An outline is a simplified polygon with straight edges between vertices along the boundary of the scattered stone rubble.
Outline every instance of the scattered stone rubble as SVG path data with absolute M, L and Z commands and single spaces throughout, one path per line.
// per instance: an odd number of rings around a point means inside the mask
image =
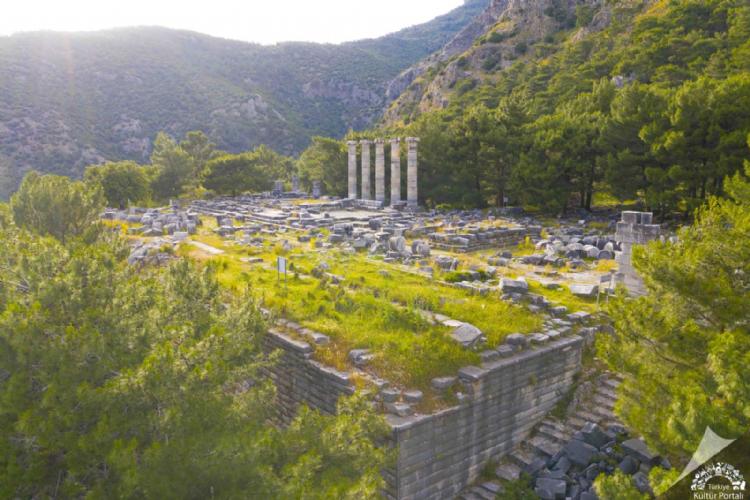
M 536 243 L 536 249 L 542 252 L 527 256 L 521 259 L 523 263 L 534 265 L 550 265 L 556 267 L 561 267 L 569 263 L 575 267 L 583 264 L 584 259 L 605 260 L 611 260 L 615 258 L 615 254 L 620 248 L 613 235 L 599 235 L 594 231 L 584 232 L 584 228 L 575 226 L 556 230 L 547 238 L 541 240 Z
M 132 208 L 127 211 L 108 209 L 102 214 L 102 218 L 106 220 L 122 221 L 133 225 L 128 228 L 128 234 L 155 237 L 167 235 L 176 235 L 183 238 L 189 234 L 195 234 L 200 223 L 199 214 L 191 211 L 186 211 L 174 208 Z
M 585 224 L 566 225 L 549 231 L 547 237 L 541 240 L 542 228 L 534 219 L 505 212 L 493 215 L 478 211 L 425 212 L 398 210 L 392 207 L 364 211 L 360 202 L 377 200 L 325 200 L 315 203 L 292 204 L 278 183 L 273 196 L 248 196 L 194 201 L 189 208 L 106 210 L 102 218 L 130 223 L 129 234 L 154 237 L 141 240 L 132 250 L 129 263 L 163 262 L 172 257 L 169 248 L 197 231 L 201 215 L 216 218 L 216 233 L 247 245 L 263 246 L 266 236 L 279 236 L 291 231 L 300 243 L 315 241 L 315 248 L 337 248 L 344 252 L 360 252 L 381 258 L 383 262 L 414 265 L 419 273 L 432 277 L 436 269 L 449 272 L 459 271 L 460 259 L 442 252 L 462 253 L 491 248 L 511 248 L 526 240 L 534 243 L 538 253 L 517 257 L 505 249 L 486 259 L 487 265 L 461 269 L 459 275 L 467 278 L 452 285 L 482 295 L 496 293 L 499 298 L 521 305 L 544 317 L 543 329 L 537 333 L 508 335 L 501 345 L 488 350 L 483 332 L 474 325 L 422 310 L 431 320 L 451 328 L 450 336 L 465 348 L 480 353 L 481 367 L 464 367 L 453 376 L 437 377 L 431 381 L 432 397 L 454 397 L 460 406 L 471 400 L 475 382 L 485 374 L 485 368 L 527 352 L 536 352 L 567 338 L 583 338 L 589 345 L 602 327 L 594 325 L 594 317 L 585 311 L 572 312 L 539 294 L 531 293 L 525 277 L 500 276 L 496 282 L 497 268 L 517 263 L 531 266 L 582 267 L 586 261 L 611 259 L 622 252 L 629 255 L 630 245 L 651 238 L 650 216 L 624 216 L 617 237 L 586 229 Z M 498 477 L 504 480 L 517 478 L 522 470 L 532 476 L 536 492 L 542 499 L 573 498 L 592 500 L 592 480 L 600 473 L 611 473 L 616 467 L 633 476 L 640 490 L 650 492 L 646 475 L 650 467 L 662 462 L 635 439 L 624 440 L 624 429 L 612 416 L 615 382 L 604 382 L 595 395 L 602 408 L 582 410 L 563 424 L 549 417 L 538 427 L 536 435 L 498 467 Z M 376 404 L 381 411 L 396 418 L 412 418 L 424 396 L 419 390 L 398 387 L 367 372 L 374 355 L 368 349 L 355 349 L 347 353 L 355 374 L 370 381 L 376 392 Z M 304 344 L 304 359 L 309 359 L 315 348 L 329 343 L 328 337 L 285 320 L 278 323 L 291 336 L 289 342 Z M 502 491 L 502 482 L 487 482 L 463 494 L 464 499 L 488 498 Z M 335 285 L 343 282 L 345 278 L 331 273 L 329 264 L 322 260 L 310 273 Z M 598 296 L 600 284 L 568 284 L 572 294 L 589 298 Z M 349 391 L 348 374 L 332 373 L 330 386 Z M 291 249 L 288 238 L 281 241 L 283 248 Z M 326 399 L 326 404 L 335 406 L 335 399 Z M 560 286 L 555 283 L 548 283 L 549 289 Z
M 594 500 L 598 498 L 593 489 L 594 480 L 601 474 L 612 474 L 618 469 L 633 477 L 634 484 L 642 493 L 653 496 L 648 477 L 650 469 L 657 465 L 667 469 L 671 467 L 669 462 L 651 451 L 641 439 L 631 436 L 613 413 L 616 397 L 616 390 L 620 382 L 616 376 L 604 374 L 597 381 L 580 386 L 577 394 L 584 393 L 580 402 L 574 401 L 568 411 L 568 416 L 562 421 L 550 415 L 540 423 L 531 437 L 499 463 L 495 471 L 498 480 L 484 482 L 467 489 L 458 497 L 467 500 L 482 500 L 503 492 L 505 483 L 518 480 L 523 472 L 530 477 L 535 492 L 542 500 L 561 500 L 565 499 Z

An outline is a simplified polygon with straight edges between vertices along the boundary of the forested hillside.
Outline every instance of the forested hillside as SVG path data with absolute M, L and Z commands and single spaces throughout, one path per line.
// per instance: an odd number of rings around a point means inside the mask
M 285 154 L 299 153 L 315 134 L 340 137 L 350 128 L 361 129 L 369 126 L 382 115 L 388 82 L 410 65 L 443 46 L 487 5 L 488 0 L 468 0 L 464 5 L 432 21 L 380 38 L 336 45 L 289 43 L 265 46 L 210 37 L 196 33 L 156 28 L 131 28 L 88 33 L 29 33 L 0 38 L 0 197 L 7 196 L 29 168 L 79 177 L 86 165 L 108 160 L 130 159 L 140 161 L 148 158 L 152 141 L 159 130 L 178 137 L 191 130 L 204 130 L 220 149 L 235 152 L 266 144 Z
M 742 0 L 579 1 L 541 0 L 530 2 L 495 0 L 491 8 L 497 11 L 497 22 L 465 52 L 430 68 L 410 86 L 388 111 L 383 128 L 421 136 L 421 169 L 432 181 L 420 191 L 426 203 L 474 206 L 503 203 L 503 199 L 558 212 L 574 206 L 589 209 L 596 196 L 640 201 L 662 214 L 678 211 L 688 213 L 712 194 L 721 194 L 722 178 L 739 170 L 746 153 L 745 139 L 750 131 L 750 6 Z

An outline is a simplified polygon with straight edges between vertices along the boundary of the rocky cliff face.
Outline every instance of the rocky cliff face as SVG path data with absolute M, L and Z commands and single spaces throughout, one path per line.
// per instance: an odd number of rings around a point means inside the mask
M 429 70 L 457 55 L 466 51 L 472 46 L 476 39 L 485 33 L 496 21 L 499 16 L 507 7 L 509 0 L 492 0 L 489 6 L 485 10 L 463 29 L 449 42 L 443 48 L 422 61 L 404 71 L 388 84 L 387 97 L 391 102 L 401 97 L 415 80 Z
M 384 115 L 383 121 L 388 124 L 410 119 L 423 112 L 446 107 L 452 96 L 481 84 L 491 82 L 494 74 L 512 65 L 515 61 L 532 55 L 532 45 L 537 44 L 535 50 L 544 51 L 543 44 L 561 43 L 559 34 L 571 31 L 574 37 L 580 38 L 593 31 L 603 29 L 609 22 L 608 7 L 600 0 L 493 0 L 488 8 L 470 24 L 460 32 L 441 50 L 423 61 L 401 73 L 389 86 L 389 98 L 398 94 Z

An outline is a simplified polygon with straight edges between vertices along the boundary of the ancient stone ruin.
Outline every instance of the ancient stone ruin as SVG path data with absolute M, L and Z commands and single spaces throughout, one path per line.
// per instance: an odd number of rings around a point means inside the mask
M 348 141 L 348 199 L 357 201 L 357 205 L 369 208 L 380 208 L 384 206 L 386 201 L 386 192 L 385 141 L 381 139 L 375 139 L 375 194 L 373 198 L 371 182 L 370 146 L 374 143 L 367 139 L 358 141 Z M 418 208 L 418 181 L 417 177 L 418 163 L 418 138 L 408 137 L 406 141 L 408 146 L 407 157 L 407 197 L 405 205 L 410 208 Z M 399 208 L 404 206 L 404 202 L 401 197 L 401 172 L 400 139 L 389 139 L 391 150 L 391 168 L 390 205 Z M 360 189 L 357 188 L 358 171 L 357 164 L 357 145 L 361 145 L 361 160 Z
M 617 223 L 617 231 L 615 237 L 621 246 L 621 251 L 617 253 L 616 258 L 619 266 L 618 279 L 633 295 L 644 295 L 646 291 L 642 280 L 632 264 L 632 249 L 634 245 L 642 245 L 659 238 L 661 234 L 661 225 L 651 223 L 654 215 L 650 212 L 623 211 L 621 221 Z
M 500 490 L 496 482 L 473 485 L 491 461 L 501 460 L 496 476 L 515 478 L 522 471 L 530 474 L 542 499 L 578 492 L 581 498 L 590 498 L 590 478 L 606 470 L 586 460 L 601 453 L 623 461 L 630 471 L 633 458 L 621 457 L 608 448 L 612 435 L 611 420 L 596 419 L 610 410 L 585 412 L 567 431 L 555 432 L 548 413 L 567 397 L 580 370 L 583 350 L 606 325 L 588 311 L 573 311 L 549 299 L 543 291 L 561 289 L 561 279 L 573 295 L 596 300 L 602 283 L 590 275 L 598 264 L 617 255 L 624 284 L 631 288 L 639 283 L 630 263 L 631 248 L 660 236 L 648 213 L 624 212 L 618 223 L 613 214 L 590 228 L 581 220 L 545 228 L 534 218 L 508 210 L 437 211 L 409 210 L 409 200 L 417 202 L 416 186 L 407 186 L 407 202 L 401 200 L 399 139 L 391 139 L 391 205 L 386 207 L 385 141 L 375 141 L 375 193 L 363 177 L 363 200 L 327 198 L 309 201 L 306 193 L 298 193 L 298 180 L 292 182 L 293 192 L 285 192 L 283 182 L 274 184 L 274 193 L 193 201 L 188 208 L 107 210 L 102 217 L 128 223 L 131 235 L 150 236 L 134 247 L 130 261 L 135 264 L 171 257 L 162 248 L 185 241 L 212 255 L 225 252 L 193 239 L 201 221 L 211 221 L 209 230 L 241 249 L 263 248 L 270 240 L 288 252 L 301 243 L 322 256 L 309 275 L 337 287 L 348 279 L 332 272 L 327 252 L 364 258 L 381 266 L 377 273 L 388 275 L 390 265 L 419 276 L 429 286 L 451 273 L 457 279 L 439 283 L 469 292 L 464 300 L 489 297 L 527 309 L 542 319 L 538 332 L 508 335 L 491 349 L 484 331 L 471 323 L 421 308 L 415 311 L 431 324 L 446 327 L 446 338 L 477 354 L 477 363 L 431 379 L 427 386 L 401 387 L 368 371 L 375 354 L 362 347 L 347 351 L 347 370 L 338 370 L 319 361 L 316 351 L 337 340 L 286 319 L 275 319 L 264 341 L 267 351 L 282 351 L 280 362 L 267 371 L 277 386 L 277 423 L 289 423 L 302 403 L 328 414 L 335 412 L 338 399 L 357 390 L 355 380 L 363 381 L 374 396 L 373 408 L 384 415 L 391 428 L 391 443 L 399 448 L 395 466 L 384 472 L 387 484 L 385 497 L 396 499 L 482 498 Z M 349 189 L 357 194 L 356 143 L 349 143 Z M 416 140 L 409 140 L 409 178 L 416 179 Z M 369 172 L 369 142 L 363 140 L 362 172 Z M 242 263 L 261 266 L 270 264 L 248 252 Z M 572 280 L 567 270 L 582 269 L 589 281 Z M 575 478 L 574 486 L 555 476 L 562 474 Z M 422 403 L 434 400 L 442 402 L 431 410 Z M 536 443 L 532 454 L 525 443 Z

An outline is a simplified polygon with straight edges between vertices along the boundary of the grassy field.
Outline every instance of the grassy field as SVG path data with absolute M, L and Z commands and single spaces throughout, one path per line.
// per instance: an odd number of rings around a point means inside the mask
M 315 249 L 313 243 L 298 244 L 293 234 L 266 238 L 262 247 L 243 246 L 213 234 L 211 220 L 207 222 L 193 239 L 222 250 L 225 254 L 213 256 L 188 243 L 181 246 L 179 254 L 218 264 L 220 284 L 231 290 L 250 289 L 261 303 L 279 317 L 292 320 L 329 336 L 332 342 L 326 347 L 316 349 L 316 358 L 342 370 L 349 366 L 348 351 L 357 348 L 368 348 L 376 356 L 367 369 L 401 388 L 416 388 L 428 393 L 431 379 L 438 376 L 454 375 L 463 366 L 479 363 L 479 354 L 462 347 L 449 337 L 450 328 L 429 322 L 422 311 L 431 311 L 474 324 L 485 333 L 489 347 L 496 347 L 510 333 L 528 333 L 541 330 L 542 320 L 523 307 L 500 301 L 496 294 L 482 297 L 448 285 L 439 283 L 395 265 L 384 264 L 363 254 L 347 254 L 335 249 Z M 339 285 L 311 276 L 312 269 L 323 261 L 327 263 L 332 273 L 345 279 Z M 287 279 L 279 281 L 274 265 L 278 254 L 285 254 L 290 264 Z M 249 257 L 261 258 L 264 262 L 252 264 L 242 261 Z M 286 237 L 293 248 L 284 250 L 280 241 Z

